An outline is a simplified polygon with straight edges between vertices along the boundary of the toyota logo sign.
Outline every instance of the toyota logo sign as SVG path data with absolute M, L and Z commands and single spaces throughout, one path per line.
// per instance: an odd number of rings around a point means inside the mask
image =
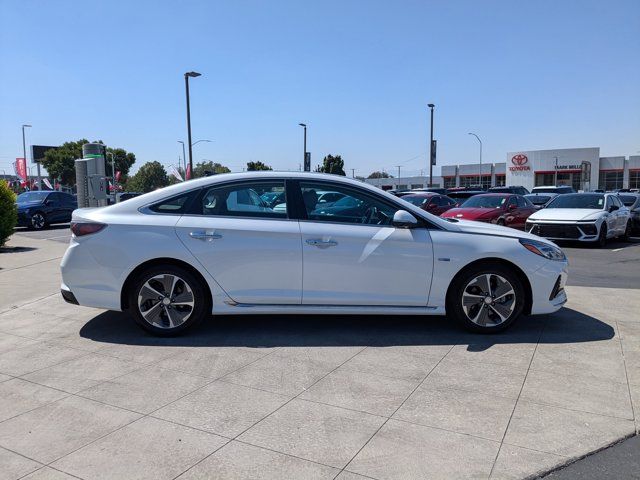
M 527 171 L 531 169 L 527 164 L 528 160 L 527 156 L 523 154 L 517 154 L 512 157 L 511 161 L 513 165 L 509 167 L 509 171 Z
M 513 164 L 517 166 L 521 166 L 527 163 L 528 159 L 526 155 L 522 154 L 518 154 L 513 156 L 511 160 Z

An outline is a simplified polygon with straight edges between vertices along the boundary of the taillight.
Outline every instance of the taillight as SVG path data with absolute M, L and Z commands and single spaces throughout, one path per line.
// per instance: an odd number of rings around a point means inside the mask
M 70 228 L 73 234 L 77 237 L 96 233 L 104 229 L 107 225 L 102 223 L 80 222 L 72 222 Z

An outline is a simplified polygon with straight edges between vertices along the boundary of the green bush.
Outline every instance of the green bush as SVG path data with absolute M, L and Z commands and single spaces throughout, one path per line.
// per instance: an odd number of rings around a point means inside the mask
M 2 247 L 13 232 L 17 222 L 16 194 L 9 188 L 8 182 L 0 179 L 0 247 Z

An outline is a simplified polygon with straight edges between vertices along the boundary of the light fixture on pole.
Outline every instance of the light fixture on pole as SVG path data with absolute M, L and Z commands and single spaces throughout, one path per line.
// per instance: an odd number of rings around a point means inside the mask
M 304 171 L 310 171 L 310 162 L 307 162 L 307 125 L 303 123 L 299 123 L 299 126 L 303 127 L 304 131 L 303 153 L 303 159 Z
M 429 161 L 429 187 L 432 187 L 433 185 L 432 179 L 433 175 L 434 147 L 433 131 L 434 129 L 434 109 L 435 105 L 431 103 L 427 105 L 430 109 L 430 141 L 429 150 L 430 154 Z
M 191 127 L 190 110 L 189 77 L 194 78 L 202 75 L 197 72 L 192 71 L 184 74 L 185 82 L 186 95 L 187 113 L 187 126 L 188 134 L 189 156 L 189 170 L 193 173 L 192 150 Z
M 480 138 L 474 133 L 469 132 L 468 134 L 473 136 L 478 140 L 480 147 L 479 153 L 480 159 L 479 179 L 479 183 L 482 189 L 483 185 L 482 178 L 482 142 Z
M 25 163 L 25 166 L 27 163 L 26 145 L 25 134 L 25 128 L 31 128 L 32 126 L 27 124 L 23 124 L 22 127 L 23 150 L 23 154 Z M 40 166 L 38 162 L 38 167 L 37 171 L 38 175 L 38 190 L 40 190 Z M 30 173 L 30 168 L 29 171 Z

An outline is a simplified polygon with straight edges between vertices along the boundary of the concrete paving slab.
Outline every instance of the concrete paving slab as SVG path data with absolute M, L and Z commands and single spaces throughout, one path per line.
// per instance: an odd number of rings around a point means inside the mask
M 344 467 L 350 460 L 365 444 L 384 422 L 384 418 L 341 408 L 295 399 L 241 435 L 238 439 L 251 444 L 338 468 Z
M 235 348 L 231 347 L 227 348 L 194 347 L 194 348 L 170 357 L 157 363 L 158 366 L 169 369 L 209 378 L 214 379 L 221 377 L 253 362 L 261 358 L 268 353 L 264 352 L 255 352 L 244 349 Z
M 517 405 L 504 440 L 508 444 L 569 457 L 579 457 L 635 432 L 635 427 L 633 421 L 571 410 L 551 406 L 534 404 L 523 401 L 519 401 Z
M 24 379 L 71 393 L 75 393 L 116 377 L 129 373 L 142 367 L 138 364 L 113 357 L 91 353 L 78 358 L 22 376 Z
M 56 401 L 68 395 L 64 392 L 17 378 L 0 383 L 0 422 L 15 416 L 26 412 L 55 401 Z
M 300 398 L 379 415 L 384 416 L 391 416 L 401 404 L 417 386 L 417 382 L 376 375 L 369 374 L 344 368 L 339 368 L 325 377 L 299 396 Z
M 542 371 L 532 371 L 528 374 L 520 399 L 541 404 L 554 405 L 570 409 L 634 420 L 627 384 L 600 380 L 573 375 L 563 375 Z
M 190 393 L 209 382 L 206 378 L 190 375 L 152 366 L 137 370 L 133 372 L 99 384 L 79 392 L 80 396 L 115 406 L 142 413 L 147 414 L 168 404 Z
M 76 477 L 72 476 L 58 470 L 48 467 L 44 467 L 22 478 L 21 480 L 73 480 L 78 478 Z
M 37 343 L 36 341 L 26 338 L 4 333 L 0 333 L 0 355 L 10 350 L 13 350 L 19 347 Z
M 357 474 L 343 470 L 335 479 L 336 480 L 365 480 L 373 478 L 371 477 L 367 477 Z
M 339 470 L 334 468 L 276 452 L 238 442 L 232 441 L 179 477 L 178 480 L 208 480 L 214 478 L 229 480 L 275 480 L 286 479 L 327 480 L 334 479 Z
M 492 471 L 490 478 L 493 480 L 518 480 L 535 476 L 540 475 L 561 465 L 570 460 L 566 457 L 552 454 L 523 448 L 503 443 Z
M 503 437 L 516 402 L 516 398 L 509 398 L 472 391 L 434 388 L 430 385 L 421 385 L 407 400 L 393 416 L 395 419 L 467 434 L 492 440 L 500 441 Z
M 2 422 L 0 430 L 0 446 L 21 454 L 37 461 L 47 464 L 137 419 L 140 415 L 86 399 L 71 396 Z
M 79 350 L 53 345 L 42 342 L 32 344 L 11 350 L 0 355 L 0 372 L 16 376 L 22 375 L 86 355 L 87 353 Z
M 499 447 L 499 443 L 453 432 L 402 422 L 391 419 L 375 435 L 347 466 L 345 470 L 382 480 L 411 479 L 423 479 L 488 478 Z
M 224 445 L 228 440 L 218 436 L 149 417 L 145 417 L 55 462 L 52 466 L 80 478 L 103 479 L 171 480 Z
M 0 479 L 5 480 L 16 480 L 36 470 L 42 466 L 41 464 L 16 453 L 10 451 L 0 447 Z
M 368 347 L 350 360 L 345 365 L 346 369 L 367 373 L 418 382 L 422 380 L 437 364 L 446 353 L 425 354 L 412 351 L 404 351 L 396 348 L 374 347 Z
M 453 361 L 485 363 L 507 365 L 514 369 L 518 368 L 525 371 L 528 369 L 536 347 L 536 343 L 483 343 L 468 344 L 456 345 L 447 356 L 448 361 Z
M 290 397 L 223 382 L 217 381 L 193 392 L 153 413 L 154 417 L 160 418 L 209 432 L 232 438 L 240 434 L 279 408 L 290 399 Z

